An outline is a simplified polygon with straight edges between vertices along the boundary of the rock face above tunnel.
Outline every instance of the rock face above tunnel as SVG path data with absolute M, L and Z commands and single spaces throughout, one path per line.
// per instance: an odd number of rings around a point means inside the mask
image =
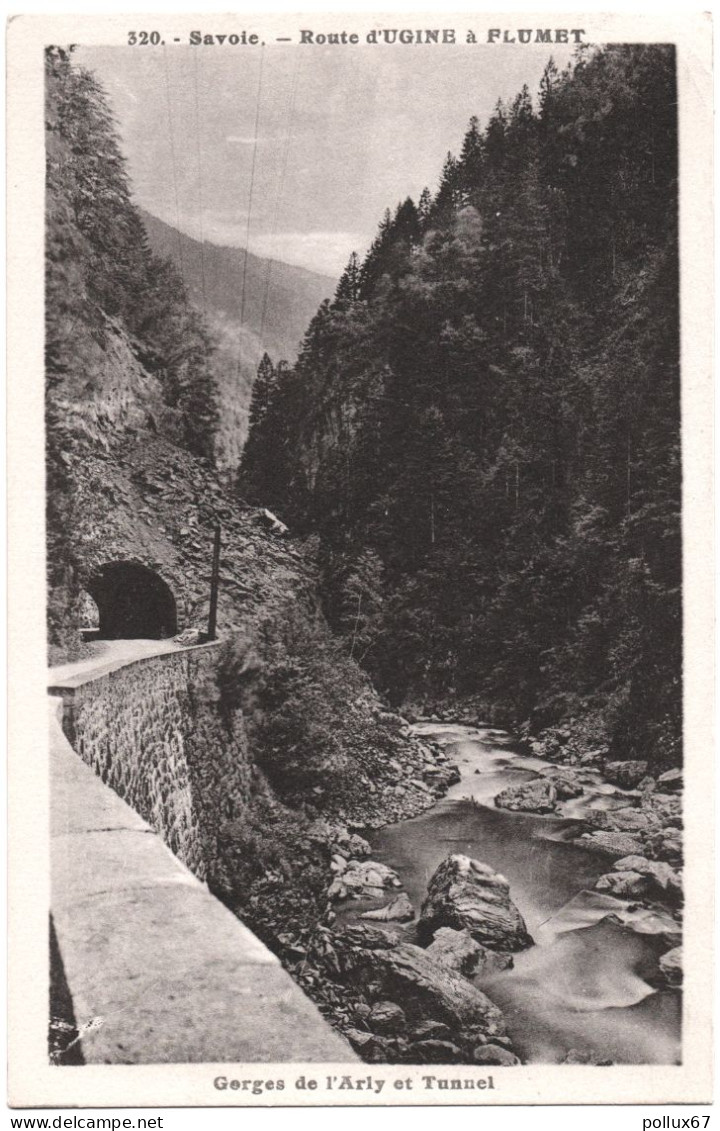
M 207 628 L 214 530 L 221 527 L 221 546 L 218 626 L 221 636 L 248 626 L 249 621 L 280 611 L 290 599 L 296 601 L 312 591 L 312 576 L 297 545 L 264 529 L 255 521 L 256 509 L 241 505 L 221 484 L 216 472 L 204 462 L 161 438 L 127 437 L 106 452 L 86 441 L 68 451 L 66 473 L 73 500 L 73 519 L 67 532 L 78 583 L 109 616 L 111 624 L 101 625 L 102 637 L 163 637 L 178 631 Z M 144 611 L 132 577 L 119 575 L 121 569 L 152 577 L 168 596 Z M 76 596 L 51 589 L 51 603 L 72 610 Z M 134 616 L 148 627 L 126 626 Z M 52 658 L 64 661 L 64 652 Z
M 426 898 L 422 906 L 419 924 L 420 936 L 430 936 L 438 928 L 449 927 L 459 930 L 467 929 L 477 942 L 497 951 L 519 951 L 533 943 L 522 916 L 510 897 L 509 885 L 506 879 L 485 864 L 460 854 L 451 854 L 440 864 L 430 881 Z

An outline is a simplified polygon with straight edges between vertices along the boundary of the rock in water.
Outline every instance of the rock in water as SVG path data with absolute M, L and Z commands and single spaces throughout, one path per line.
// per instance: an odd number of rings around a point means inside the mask
M 678 790 L 682 789 L 683 779 L 683 774 L 682 770 L 678 768 L 674 768 L 663 773 L 658 777 L 658 784 L 662 790 Z
M 397 922 L 407 922 L 414 918 L 414 910 L 407 894 L 402 893 L 385 906 L 365 912 L 360 915 L 361 919 L 384 922 L 392 921 Z
M 420 931 L 428 936 L 440 927 L 450 927 L 460 930 L 467 929 L 476 941 L 494 950 L 517 951 L 533 944 L 521 914 L 511 899 L 507 880 L 487 865 L 460 854 L 452 854 L 441 863 L 429 883 L 427 896 L 422 906 L 419 924 Z
M 499 793 L 495 798 L 495 806 L 513 811 L 543 813 L 554 813 L 558 796 L 555 784 L 547 779 L 540 779 L 509 787 Z
M 659 818 L 650 810 L 624 807 L 611 810 L 593 809 L 586 810 L 585 818 L 586 822 L 595 829 L 604 831 L 617 832 L 641 833 L 659 827 Z
M 625 870 L 606 874 L 599 877 L 595 886 L 596 890 L 621 898 L 631 899 L 640 898 L 648 893 L 651 887 L 651 882 L 649 876 L 630 870 Z
M 188 628 L 174 637 L 175 642 L 185 646 L 194 646 L 200 644 L 202 640 L 202 633 L 200 629 L 196 628 Z
M 372 860 L 364 861 L 351 860 L 346 870 L 336 876 L 328 890 L 328 897 L 332 902 L 348 898 L 353 899 L 368 899 L 381 898 L 387 889 L 400 887 L 401 883 L 396 873 L 385 865 Z
M 503 1013 L 487 997 L 464 978 L 440 966 L 419 947 L 409 943 L 398 943 L 379 929 L 357 923 L 334 933 L 333 944 L 343 969 L 353 982 L 382 1002 L 392 1002 L 401 1007 L 410 1025 L 414 1028 L 431 1020 L 445 1024 L 452 1035 L 451 1039 L 463 1043 L 470 1038 L 475 1045 L 507 1037 Z
M 557 801 L 564 801 L 578 798 L 584 794 L 584 788 L 573 774 L 573 770 L 555 770 L 546 776 L 552 783 L 556 791 Z
M 496 1044 L 488 1043 L 490 1044 L 478 1046 L 474 1051 L 473 1058 L 475 1063 L 483 1065 L 508 1066 L 515 1066 L 521 1063 L 518 1057 L 509 1051 Z
M 648 877 L 658 891 L 681 897 L 683 888 L 681 875 L 666 862 L 651 861 L 642 856 L 626 856 L 614 863 L 615 872 L 631 871 Z
M 436 930 L 432 944 L 427 949 L 426 953 L 442 966 L 470 978 L 478 973 L 493 972 L 513 967 L 513 961 L 510 955 L 492 951 L 475 941 L 467 928 L 461 931 L 446 927 Z
M 261 508 L 256 513 L 255 521 L 264 527 L 272 533 L 281 537 L 285 537 L 288 533 L 288 527 L 275 515 L 266 508 Z
M 626 761 L 613 761 L 605 763 L 604 770 L 604 776 L 610 782 L 626 789 L 634 789 L 648 773 L 648 761 L 636 760 L 628 760 Z
M 659 961 L 659 970 L 663 980 L 668 985 L 674 987 L 681 985 L 683 980 L 682 953 L 682 947 L 678 946 L 662 955 Z
M 444 927 L 436 931 L 433 942 L 427 949 L 426 953 L 435 961 L 447 969 L 466 976 L 470 976 L 475 973 L 483 958 L 484 948 L 475 941 L 467 929 L 460 931 Z
M 654 859 L 667 861 L 673 864 L 680 864 L 683 858 L 683 845 L 680 830 L 674 827 L 668 827 L 649 833 L 645 840 L 645 853 Z

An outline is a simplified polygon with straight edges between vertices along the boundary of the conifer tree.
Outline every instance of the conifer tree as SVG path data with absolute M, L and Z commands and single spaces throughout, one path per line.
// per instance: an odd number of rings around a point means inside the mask
M 249 419 L 251 427 L 260 423 L 267 414 L 271 401 L 275 380 L 275 370 L 272 360 L 266 351 L 259 364 L 252 392 L 249 410 Z
M 359 299 L 361 287 L 360 268 L 357 253 L 353 251 L 336 289 L 334 301 L 334 306 L 339 309 L 346 309 Z
M 432 205 L 432 195 L 429 188 L 425 186 L 422 191 L 419 198 L 417 207 L 418 219 L 421 230 L 424 231 L 428 224 L 431 215 Z

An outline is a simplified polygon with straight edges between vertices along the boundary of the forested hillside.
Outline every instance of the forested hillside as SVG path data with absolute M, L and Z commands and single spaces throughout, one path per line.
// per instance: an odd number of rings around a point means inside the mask
M 473 697 L 516 725 L 529 718 L 532 730 L 569 722 L 628 757 L 639 753 L 662 765 L 677 763 L 681 730 L 681 594 L 676 89 L 674 49 L 663 46 L 616 46 L 581 54 L 563 74 L 549 63 L 535 103 L 525 87 L 510 105 L 499 104 L 484 128 L 472 117 L 458 157 L 448 154 L 438 188 L 387 213 L 364 261 L 353 255 L 332 302 L 322 304 L 307 332 L 297 365 L 276 368 L 265 358 L 256 385 L 241 478 L 243 494 L 275 509 L 298 530 L 318 537 L 326 611 L 352 653 L 396 703 Z
M 263 259 L 245 252 L 243 248 L 225 247 L 192 239 L 142 209 L 140 213 L 152 252 L 171 261 L 183 279 L 191 302 L 202 313 L 216 344 L 216 368 L 219 416 L 216 440 L 216 456 L 219 466 L 236 470 L 248 428 L 248 409 L 254 377 L 264 350 L 275 356 L 295 360 L 308 322 L 320 302 L 335 290 L 336 280 L 282 262 Z
M 47 228 L 47 356 L 50 391 L 69 400 L 81 392 L 84 375 L 77 359 L 78 336 L 87 335 L 101 345 L 109 319 L 129 335 L 134 351 L 145 369 L 159 380 L 166 406 L 173 410 L 179 440 L 195 453 L 212 458 L 217 416 L 214 379 L 211 366 L 212 344 L 199 314 L 191 304 L 180 275 L 170 262 L 151 251 L 140 213 L 132 201 L 130 186 L 112 115 L 103 91 L 92 73 L 72 64 L 69 52 L 51 47 L 46 54 Z

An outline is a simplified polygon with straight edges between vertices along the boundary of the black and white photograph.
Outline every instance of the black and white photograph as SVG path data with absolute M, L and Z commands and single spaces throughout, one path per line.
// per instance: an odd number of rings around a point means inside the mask
M 687 145 L 689 109 L 707 125 L 710 23 L 691 13 L 683 36 L 639 20 L 636 35 L 610 17 L 453 15 L 148 16 L 101 18 L 20 18 L 35 93 L 22 105 L 36 151 L 26 208 L 42 203 L 33 249 L 9 258 L 17 306 L 26 268 L 40 287 L 30 360 L 9 379 L 28 397 L 24 477 L 10 455 L 12 516 L 35 540 L 14 585 L 35 592 L 23 629 L 25 662 L 39 672 L 33 722 L 48 753 L 32 763 L 48 805 L 36 815 L 47 854 L 10 877 L 35 903 L 21 931 L 45 923 L 35 946 L 11 944 L 10 991 L 46 1003 L 17 1029 L 15 1087 L 19 1105 L 168 1103 L 162 1072 L 185 1067 L 185 1103 L 210 1105 L 563 1103 L 581 1080 L 585 1102 L 640 1101 L 710 1100 L 709 960 L 712 601 L 700 516 L 711 492 L 706 411 L 710 395 L 707 248 L 690 257 L 711 139 Z M 32 772 L 18 742 L 18 791 Z

